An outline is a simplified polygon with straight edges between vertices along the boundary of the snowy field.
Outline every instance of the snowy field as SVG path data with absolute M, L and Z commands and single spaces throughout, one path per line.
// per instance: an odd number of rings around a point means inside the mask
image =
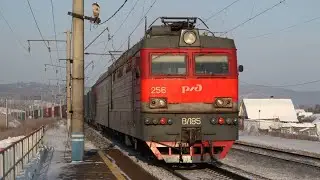
M 245 142 L 262 145 L 271 146 L 276 148 L 290 150 L 303 151 L 320 154 L 320 142 L 315 141 L 299 140 L 293 139 L 289 139 L 278 137 L 276 137 L 265 135 L 258 136 L 248 135 L 245 133 L 240 133 L 239 137 L 239 141 L 241 142 Z

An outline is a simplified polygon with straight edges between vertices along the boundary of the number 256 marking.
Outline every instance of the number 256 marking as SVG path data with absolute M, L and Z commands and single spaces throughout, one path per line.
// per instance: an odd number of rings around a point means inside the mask
M 151 87 L 151 94 L 162 94 L 166 93 L 166 87 Z

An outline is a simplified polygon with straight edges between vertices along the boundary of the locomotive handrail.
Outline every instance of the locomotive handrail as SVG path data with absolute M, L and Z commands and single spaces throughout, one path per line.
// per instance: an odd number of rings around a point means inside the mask
M 0 150 L 0 166 L 1 164 L 0 173 L 0 180 L 11 180 L 11 179 L 15 180 L 18 174 L 24 167 L 36 154 L 38 150 L 41 141 L 42 141 L 44 134 L 45 127 L 41 125 L 41 127 L 18 141 L 15 142 L 5 148 Z

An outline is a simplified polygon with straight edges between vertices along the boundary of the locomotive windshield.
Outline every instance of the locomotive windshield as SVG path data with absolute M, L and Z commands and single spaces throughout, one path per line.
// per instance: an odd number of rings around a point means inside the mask
M 197 75 L 224 75 L 229 73 L 229 70 L 228 57 L 224 55 L 198 55 L 196 56 L 195 57 L 195 71 Z
M 156 74 L 173 75 L 185 75 L 186 73 L 186 55 L 169 55 L 165 54 L 167 55 L 152 55 L 152 66 L 151 68 L 152 74 Z

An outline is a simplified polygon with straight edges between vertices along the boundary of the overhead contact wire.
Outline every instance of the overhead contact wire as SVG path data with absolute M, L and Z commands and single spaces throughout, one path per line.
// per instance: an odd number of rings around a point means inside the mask
M 107 29 L 108 31 L 108 27 L 107 27 L 97 36 L 86 46 L 84 50 L 85 50 L 91 46 Z M 128 0 L 125 0 L 125 1 L 120 7 L 112 16 L 102 23 L 100 25 L 105 23 L 111 19 L 123 8 L 127 1 Z
M 223 34 L 223 35 L 228 33 L 229 32 L 234 30 L 242 26 L 248 22 L 267 12 L 280 5 L 286 1 L 287 0 L 281 0 L 281 1 L 271 7 L 268 8 L 252 17 L 249 18 L 243 22 L 239 24 L 227 31 L 221 34 Z

